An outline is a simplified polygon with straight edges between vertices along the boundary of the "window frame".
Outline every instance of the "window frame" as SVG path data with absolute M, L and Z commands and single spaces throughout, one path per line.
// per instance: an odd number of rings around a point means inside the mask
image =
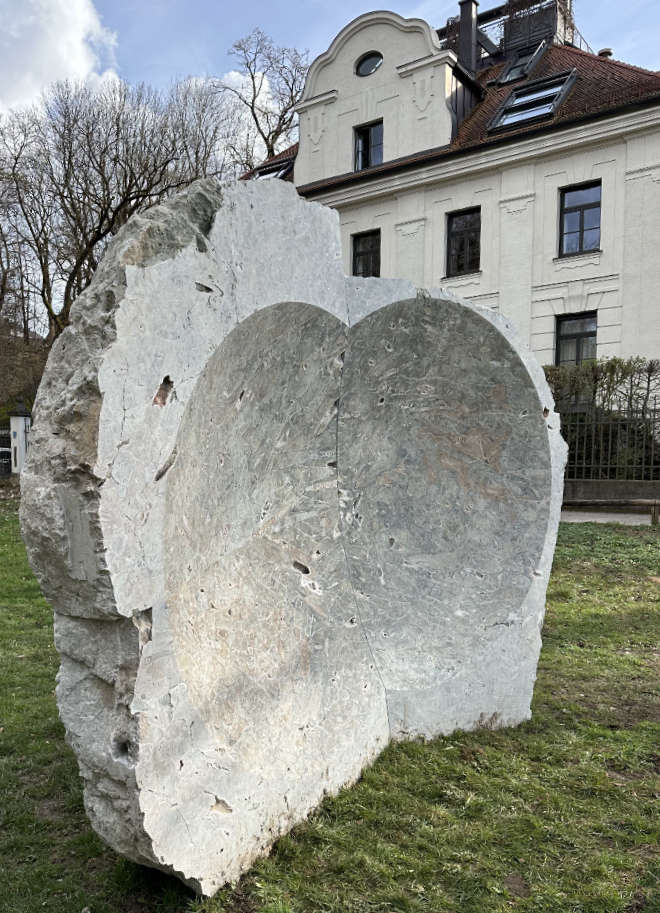
M 354 158 L 354 172 L 363 171 L 383 163 L 384 141 L 383 118 L 364 124 L 358 125 L 353 128 Z M 381 153 L 380 160 L 376 162 L 371 161 L 372 142 L 371 141 L 371 132 L 377 126 L 381 126 L 381 140 L 380 144 Z M 369 157 L 369 161 L 365 164 L 359 163 L 359 146 L 361 137 L 366 135 L 369 139 L 368 143 Z
M 602 178 L 597 179 L 566 186 L 559 188 L 559 220 L 558 243 L 558 259 L 562 259 L 601 252 L 602 230 Z M 579 243 L 580 245 L 578 251 L 562 252 L 564 236 L 573 232 L 564 232 L 564 217 L 567 212 L 576 212 L 580 213 Z M 585 210 L 598 208 L 600 213 L 599 226 L 599 235 L 598 248 L 584 249 L 584 214 Z M 565 195 L 571 192 L 589 189 L 596 186 L 600 187 L 600 198 L 598 203 L 581 204 L 577 206 L 565 207 Z
M 525 49 L 518 51 L 515 58 L 509 63 L 497 81 L 497 85 L 504 85 L 515 82 L 530 75 L 530 74 L 536 66 L 540 58 L 547 46 L 547 40 L 545 39 L 537 46 L 529 47 Z M 522 71 L 518 76 L 511 77 L 510 73 L 520 65 L 520 60 L 525 57 L 529 58 Z
M 584 359 L 581 357 L 583 340 L 589 338 L 593 338 L 597 346 L 598 310 L 594 310 L 575 313 L 558 315 L 557 314 L 555 322 L 555 366 L 561 366 L 560 355 L 560 346 L 562 341 L 576 339 L 576 358 L 575 365 L 579 365 L 590 359 Z M 596 326 L 594 331 L 583 331 L 567 334 L 562 336 L 560 330 L 562 323 L 567 323 L 572 320 L 585 319 L 591 319 L 592 317 L 596 322 Z
M 499 106 L 488 127 L 488 132 L 506 131 L 531 124 L 535 124 L 553 117 L 571 89 L 575 81 L 577 71 L 574 69 L 535 80 L 512 90 Z M 502 123 L 502 119 L 511 111 L 527 111 L 540 107 L 540 99 L 529 99 L 526 103 L 524 96 L 542 91 L 561 80 L 561 84 L 552 98 L 551 109 L 511 123 Z
M 366 78 L 378 70 L 383 63 L 384 58 L 382 52 L 375 50 L 368 51 L 362 54 L 356 61 L 354 67 L 354 74 L 360 78 Z M 373 56 L 379 58 L 377 63 L 369 72 L 361 73 L 359 71 L 360 66 L 369 58 Z
M 474 206 L 453 211 L 446 213 L 446 234 L 445 257 L 445 278 L 458 278 L 463 276 L 472 275 L 480 271 L 481 263 L 481 206 Z M 453 219 L 457 217 L 469 215 L 475 213 L 479 213 L 479 227 L 478 234 L 479 250 L 478 263 L 476 268 L 467 268 L 460 272 L 451 271 L 452 256 L 451 249 L 451 242 L 453 237 L 457 235 L 468 235 L 468 230 L 452 231 L 451 228 Z M 466 255 L 466 263 L 468 258 Z
M 352 276 L 360 278 L 379 278 L 381 265 L 381 229 L 379 228 L 356 233 L 351 235 L 351 260 Z M 367 275 L 356 272 L 356 268 L 357 260 L 359 256 L 377 257 L 377 272 L 371 272 Z M 377 251 L 365 251 L 358 253 L 356 246 L 356 242 L 370 237 L 378 239 Z

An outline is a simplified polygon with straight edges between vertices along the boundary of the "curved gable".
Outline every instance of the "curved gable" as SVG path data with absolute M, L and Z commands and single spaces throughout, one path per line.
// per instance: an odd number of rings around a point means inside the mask
M 302 98 L 298 105 L 300 144 L 295 166 L 294 182 L 298 185 L 372 166 L 357 160 L 356 130 L 378 129 L 381 138 L 380 155 L 384 161 L 449 143 L 453 132 L 452 113 L 450 109 L 455 55 L 442 47 L 435 31 L 422 19 L 405 19 L 393 12 L 377 11 L 357 17 L 339 33 L 328 49 L 312 63 Z M 361 76 L 356 73 L 357 63 L 372 51 L 382 55 L 382 63 L 369 74 Z
M 340 31 L 326 51 L 315 59 L 310 67 L 301 101 L 301 105 L 315 97 L 336 88 L 338 80 L 344 83 L 351 76 L 358 84 L 368 82 L 370 87 L 388 80 L 396 67 L 416 59 L 439 53 L 443 49 L 436 33 L 426 21 L 416 18 L 406 19 L 391 11 L 377 11 L 364 14 L 356 18 Z M 357 77 L 354 72 L 355 63 L 362 55 L 372 49 L 384 54 L 383 65 L 370 77 Z

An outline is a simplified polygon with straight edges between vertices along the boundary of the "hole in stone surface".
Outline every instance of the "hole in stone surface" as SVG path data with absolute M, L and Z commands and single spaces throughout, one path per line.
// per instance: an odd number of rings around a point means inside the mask
M 331 461 L 330 461 L 327 463 L 328 467 L 332 468 L 336 468 L 337 466 L 337 461 L 335 460 Z
M 222 798 L 215 796 L 215 803 L 212 807 L 213 811 L 229 814 L 233 812 L 233 810 L 229 804 Z
M 195 282 L 195 288 L 199 291 L 205 293 L 212 293 L 213 289 L 205 284 L 199 282 Z
M 384 397 L 380 397 L 379 400 L 379 405 L 380 405 L 384 404 L 385 400 L 385 398 Z
M 174 384 L 169 375 L 166 375 L 159 387 L 152 404 L 157 405 L 162 407 L 165 406 L 174 387 Z
M 395 539 L 393 537 L 389 537 L 389 545 L 390 547 L 394 546 L 395 543 Z
M 179 764 L 179 769 L 181 770 L 183 768 L 184 764 L 183 760 L 180 759 Z
M 243 389 L 239 395 L 239 403 L 243 399 L 245 392 Z
M 119 737 L 115 739 L 112 744 L 112 755 L 117 760 L 128 761 L 131 756 L 133 747 L 131 743 L 128 739 Z
M 307 575 L 310 573 L 309 567 L 302 563 L 296 560 L 293 561 L 293 566 L 295 570 L 302 574 Z
M 208 247 L 202 236 L 198 234 L 196 238 L 196 247 L 199 252 L 206 253 L 208 249 Z
M 547 418 L 549 414 L 549 410 L 546 406 L 543 411 L 543 417 L 546 418 Z

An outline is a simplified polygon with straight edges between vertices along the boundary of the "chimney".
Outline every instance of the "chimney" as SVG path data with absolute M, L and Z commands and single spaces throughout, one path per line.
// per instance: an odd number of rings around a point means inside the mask
M 598 51 L 597 56 L 607 59 L 613 57 L 613 52 L 611 48 L 604 48 Z
M 460 64 L 473 75 L 477 71 L 477 10 L 478 4 L 477 0 L 459 0 L 460 16 L 458 51 L 458 59 Z

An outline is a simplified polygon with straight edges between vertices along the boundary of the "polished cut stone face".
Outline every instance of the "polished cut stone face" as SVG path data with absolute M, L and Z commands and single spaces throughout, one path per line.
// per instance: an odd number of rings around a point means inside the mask
M 414 289 L 404 281 L 345 278 L 341 273 L 336 213 L 302 201 L 280 181 L 220 189 L 207 181 L 133 221 L 119 234 L 51 357 L 38 399 L 33 445 L 23 479 L 22 526 L 32 564 L 55 611 L 56 642 L 62 657 L 57 693 L 60 712 L 84 779 L 86 810 L 100 836 L 131 859 L 172 872 L 206 895 L 238 876 L 329 792 L 351 783 L 392 738 L 431 737 L 457 729 L 515 724 L 529 717 L 546 589 L 558 523 L 565 450 L 542 372 L 502 319 L 442 293 Z

